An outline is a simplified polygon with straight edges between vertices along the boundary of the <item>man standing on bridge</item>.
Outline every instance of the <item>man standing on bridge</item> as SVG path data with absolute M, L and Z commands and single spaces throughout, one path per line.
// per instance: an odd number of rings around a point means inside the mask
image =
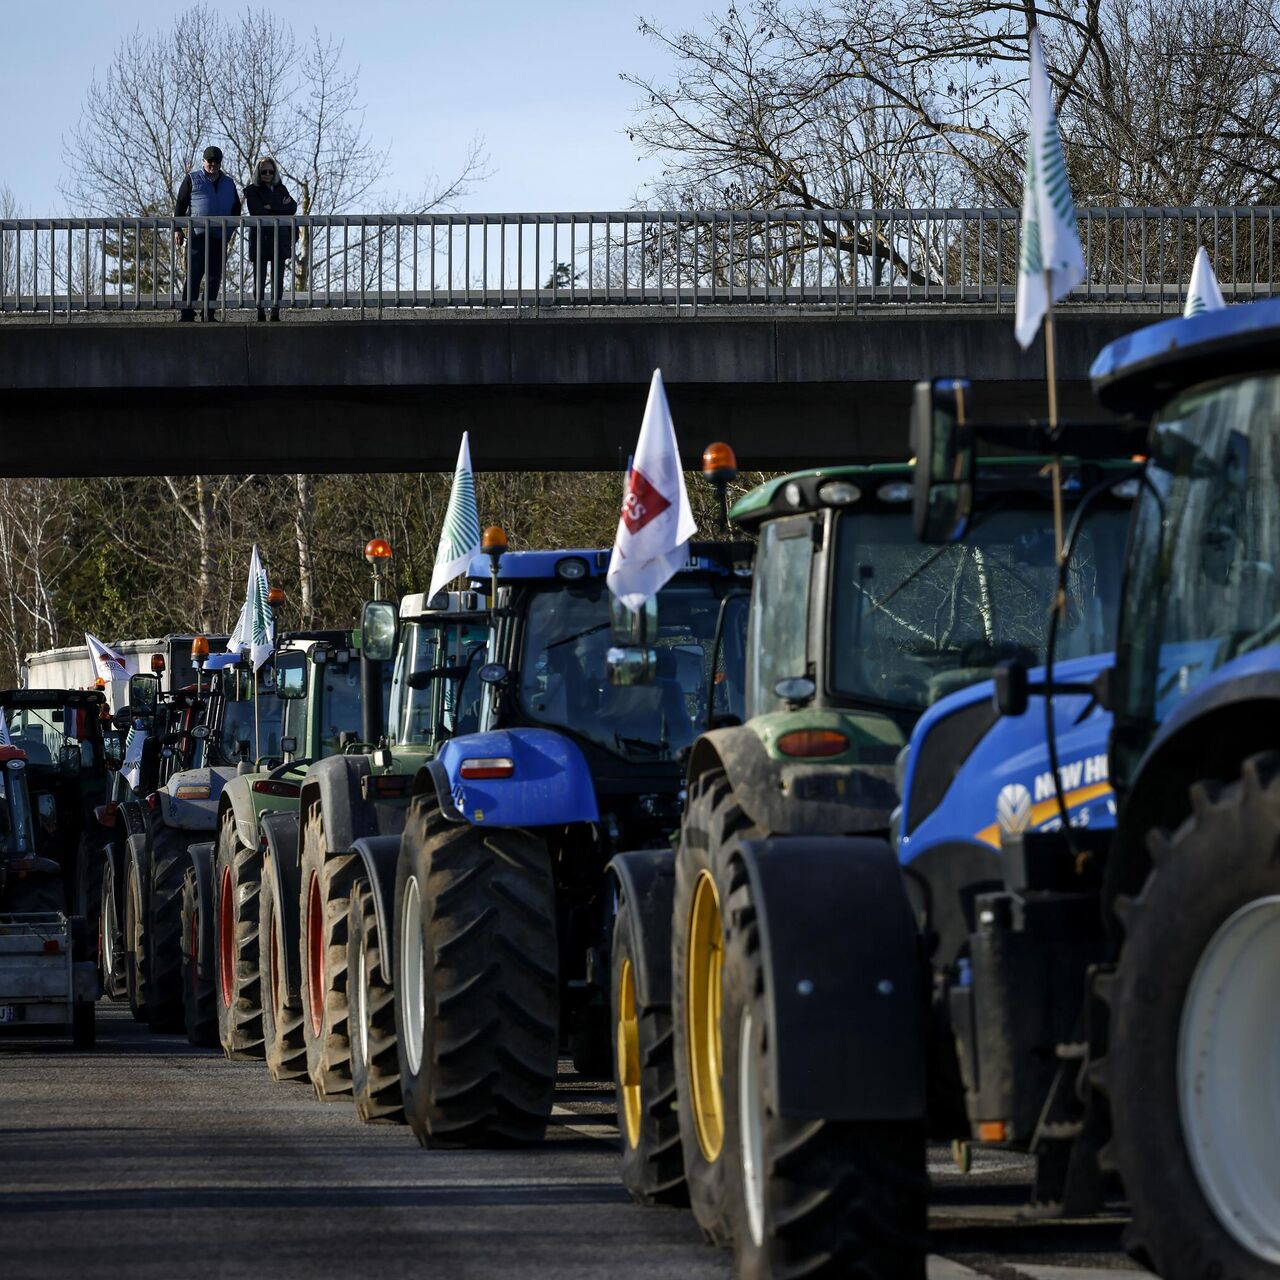
M 206 320 L 217 320 L 214 309 L 223 274 L 229 231 L 223 224 L 194 225 L 188 245 L 184 307 L 179 317 L 181 321 L 195 321 L 194 305 L 203 279 L 205 286 L 203 313 Z M 222 173 L 223 152 L 217 146 L 208 146 L 203 153 L 203 166 L 189 173 L 179 188 L 175 204 L 175 217 L 217 218 L 239 216 L 241 203 L 234 181 Z M 176 229 L 174 236 L 176 245 L 182 246 L 185 233 Z

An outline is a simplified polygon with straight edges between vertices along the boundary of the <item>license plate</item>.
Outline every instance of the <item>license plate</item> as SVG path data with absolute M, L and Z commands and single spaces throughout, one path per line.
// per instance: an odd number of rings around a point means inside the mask
M 0 1024 L 13 1023 L 17 1021 L 17 1007 L 12 1005 L 0 1005 Z

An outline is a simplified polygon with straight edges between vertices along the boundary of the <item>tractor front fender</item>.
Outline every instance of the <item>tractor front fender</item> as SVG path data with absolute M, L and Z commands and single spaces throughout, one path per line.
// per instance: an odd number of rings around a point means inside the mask
M 199 930 L 196 959 L 198 975 L 209 982 L 215 979 L 214 947 L 213 894 L 212 882 L 215 847 L 214 842 L 202 842 L 188 845 L 188 854 L 195 872 L 199 914 Z
M 615 880 L 618 892 L 618 911 L 629 913 L 633 938 L 643 941 L 634 955 L 636 996 L 640 1006 L 669 1005 L 671 1001 L 671 926 L 674 900 L 675 854 L 670 847 L 628 852 L 615 856 L 606 869 Z
M 252 781 L 256 778 L 249 775 L 238 775 L 230 778 L 224 786 L 218 801 L 218 821 L 216 829 L 220 829 L 228 808 L 233 814 L 238 842 L 246 848 L 254 848 L 257 844 L 257 822 L 251 792 Z
M 374 806 L 363 798 L 361 780 L 371 772 L 370 757 L 364 754 L 328 756 L 312 765 L 305 776 L 300 795 L 300 813 L 299 836 L 308 818 L 318 808 L 322 817 L 327 850 L 350 849 L 357 839 L 376 833 Z
M 278 811 L 264 814 L 261 825 L 265 860 L 271 870 L 285 960 L 287 990 L 292 995 L 300 991 L 300 935 L 301 881 L 299 851 L 299 828 L 298 813 L 291 811 Z
M 430 769 L 444 816 L 476 825 L 507 827 L 534 827 L 598 822 L 599 818 L 592 775 L 582 752 L 568 737 L 552 730 L 523 727 L 468 735 L 445 742 Z M 468 760 L 509 759 L 514 767 L 510 776 L 501 778 L 467 778 L 461 773 Z M 441 795 L 441 787 L 447 787 L 447 795 Z
M 918 931 L 896 855 L 887 842 L 873 839 L 804 836 L 744 841 L 742 854 L 758 919 L 772 1057 L 771 1095 L 779 1115 L 801 1119 L 856 1120 L 898 1120 L 922 1118 L 926 1113 L 926 1028 L 927 988 Z
M 380 944 L 381 967 L 383 979 L 388 985 L 393 985 L 395 968 L 394 957 L 395 936 L 394 919 L 394 901 L 397 863 L 401 842 L 400 836 L 385 835 L 364 838 L 354 842 L 353 851 L 360 857 L 374 900 Z
M 893 766 L 878 764 L 852 764 L 785 762 L 772 757 L 751 724 L 708 731 L 697 738 L 690 756 L 687 773 L 689 785 L 710 769 L 723 769 L 738 802 L 757 827 L 782 835 L 833 835 L 851 832 L 888 832 L 891 814 L 898 801 Z

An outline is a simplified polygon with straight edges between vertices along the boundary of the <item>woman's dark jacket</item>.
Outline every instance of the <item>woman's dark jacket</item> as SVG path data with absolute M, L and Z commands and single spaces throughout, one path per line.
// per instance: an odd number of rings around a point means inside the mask
M 295 214 L 298 204 L 289 193 L 282 182 L 277 182 L 273 188 L 260 183 L 248 185 L 244 189 L 244 211 L 251 216 L 285 216 Z M 264 239 L 263 258 L 269 261 L 272 257 L 283 259 L 291 256 L 295 235 L 286 224 L 275 228 L 269 225 L 263 228 Z M 256 261 L 258 228 L 254 226 L 249 229 L 249 252 L 251 260 Z

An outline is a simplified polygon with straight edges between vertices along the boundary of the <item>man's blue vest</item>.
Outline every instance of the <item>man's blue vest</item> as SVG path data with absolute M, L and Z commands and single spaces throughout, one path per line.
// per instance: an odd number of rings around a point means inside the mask
M 216 183 L 201 168 L 191 172 L 191 200 L 190 213 L 192 217 L 231 215 L 237 197 L 234 181 L 225 174 L 220 175 Z M 213 234 L 221 234 L 216 227 Z M 203 234 L 197 228 L 194 234 Z

